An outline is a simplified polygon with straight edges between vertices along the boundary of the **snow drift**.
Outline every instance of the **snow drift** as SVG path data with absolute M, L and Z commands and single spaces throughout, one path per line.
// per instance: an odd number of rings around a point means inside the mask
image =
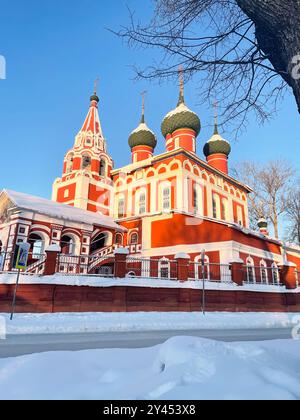
M 178 337 L 168 340 L 165 344 L 148 349 L 128 350 L 91 350 L 79 352 L 66 352 L 46 353 L 0 360 L 0 399 L 67 399 L 71 400 L 82 399 L 113 399 L 147 400 L 151 399 L 224 400 L 295 400 L 300 398 L 300 341 L 278 341 L 259 343 L 239 343 L 229 344 L 191 337 Z

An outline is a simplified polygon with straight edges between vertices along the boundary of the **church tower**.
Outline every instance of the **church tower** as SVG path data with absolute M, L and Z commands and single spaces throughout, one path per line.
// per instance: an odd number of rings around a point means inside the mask
M 76 137 L 74 147 L 65 154 L 62 177 L 56 180 L 53 185 L 53 189 L 52 200 L 57 202 L 66 204 L 83 209 L 95 212 L 100 212 L 105 215 L 110 215 L 111 204 L 111 200 L 113 196 L 113 189 L 111 177 L 111 172 L 113 168 L 113 162 L 107 151 L 106 141 L 103 135 L 98 110 L 99 98 L 95 87 L 94 93 L 90 99 L 90 107 L 87 116 L 81 129 Z

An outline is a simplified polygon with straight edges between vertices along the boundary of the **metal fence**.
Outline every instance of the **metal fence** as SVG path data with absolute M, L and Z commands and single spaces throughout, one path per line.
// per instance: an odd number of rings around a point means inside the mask
M 28 264 L 27 268 L 25 272 L 27 274 L 32 274 L 41 275 L 44 273 L 46 258 L 46 254 L 40 254 L 29 252 Z M 14 252 L 10 251 L 7 251 L 0 253 L 0 272 L 15 272 L 19 270 L 13 269 Z
M 283 286 L 280 275 L 280 269 L 273 267 L 253 266 L 247 265 L 243 267 L 244 279 L 244 283 L 247 284 L 268 285 Z
M 84 255 L 78 256 L 74 256 L 59 254 L 57 259 L 57 263 L 56 272 L 65 275 L 98 275 L 110 277 L 113 277 L 114 273 L 114 257 L 109 255 L 101 256 L 92 256 L 92 257 Z
M 216 264 L 206 263 L 203 267 L 202 263 L 196 262 L 191 262 L 189 266 L 189 278 L 192 280 L 201 280 L 205 279 L 205 281 L 211 282 L 232 283 L 231 266 L 227 264 Z
M 178 265 L 177 261 L 165 259 L 157 260 L 158 259 L 131 258 L 127 258 L 126 265 L 126 273 L 127 277 L 149 278 L 160 279 L 164 279 L 177 280 L 178 274 Z
M 300 284 L 300 271 L 298 270 L 296 270 L 295 273 L 297 285 L 298 288 Z

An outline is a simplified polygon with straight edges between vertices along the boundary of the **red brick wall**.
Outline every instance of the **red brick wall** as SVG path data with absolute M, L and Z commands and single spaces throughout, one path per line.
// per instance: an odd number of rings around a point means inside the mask
M 19 313 L 86 312 L 126 312 L 149 311 L 175 312 L 186 311 L 201 311 L 202 295 L 201 291 L 186 289 L 163 289 L 128 287 L 97 288 L 47 285 L 21 285 L 18 291 L 16 310 Z M 206 298 L 206 311 L 255 312 L 300 312 L 300 294 L 290 293 L 263 293 L 240 291 L 207 291 Z M 13 285 L 0 285 L 0 312 L 10 312 L 13 293 Z

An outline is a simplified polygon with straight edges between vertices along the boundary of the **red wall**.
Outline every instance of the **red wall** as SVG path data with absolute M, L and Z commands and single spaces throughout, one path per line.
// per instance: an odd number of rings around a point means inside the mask
M 178 312 L 183 311 L 187 312 L 201 311 L 202 291 L 187 289 L 163 289 L 128 287 L 97 288 L 47 285 L 20 285 L 18 292 L 16 309 L 17 313 L 89 312 L 132 312 L 145 311 Z M 300 312 L 300 294 L 290 293 L 263 293 L 239 291 L 206 291 L 206 309 L 212 312 L 217 311 L 240 312 Z M 10 312 L 14 286 L 10 285 L 0 285 L 0 312 Z

